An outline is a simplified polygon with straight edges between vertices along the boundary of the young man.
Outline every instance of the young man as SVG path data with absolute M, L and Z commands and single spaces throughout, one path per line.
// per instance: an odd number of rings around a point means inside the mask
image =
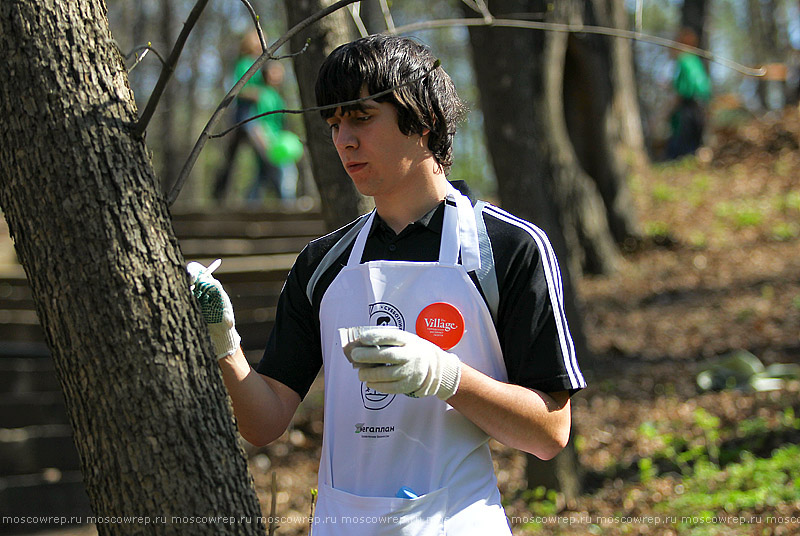
M 322 66 L 317 83 L 317 103 L 325 105 L 367 97 L 410 80 L 414 82 L 387 95 L 323 112 L 342 163 L 361 194 L 372 196 L 377 209 L 339 230 L 310 243 L 298 257 L 279 300 L 275 325 L 262 360 L 253 371 L 239 349 L 229 302 L 217 281 L 194 265 L 195 291 L 204 307 L 242 435 L 253 444 L 267 444 L 283 433 L 321 367 L 325 368 L 325 420 L 314 536 L 339 534 L 492 535 L 510 534 L 497 486 L 488 445 L 490 437 L 545 459 L 553 457 L 567 443 L 570 427 L 570 394 L 586 386 L 577 364 L 563 309 L 559 269 L 548 240 L 538 228 L 484 202 L 474 203 L 447 180 L 456 121 L 463 109 L 450 79 L 423 45 L 406 38 L 372 36 L 338 47 Z M 227 322 L 212 315 L 223 308 Z

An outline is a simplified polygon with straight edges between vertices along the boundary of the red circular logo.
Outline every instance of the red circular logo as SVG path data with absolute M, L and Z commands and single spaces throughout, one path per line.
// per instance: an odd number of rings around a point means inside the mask
M 465 329 L 463 317 L 456 307 L 444 302 L 438 302 L 429 305 L 422 310 L 416 321 L 416 334 L 421 337 L 437 345 L 444 350 L 448 350 L 456 345 L 462 337 Z

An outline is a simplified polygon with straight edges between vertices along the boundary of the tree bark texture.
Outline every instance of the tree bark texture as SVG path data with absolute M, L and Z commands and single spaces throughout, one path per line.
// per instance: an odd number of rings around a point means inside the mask
M 188 289 L 188 278 L 145 143 L 130 134 L 136 111 L 121 57 L 112 41 L 103 0 L 18 0 L 0 3 L 0 44 L 5 56 L 0 69 L 0 199 L 20 260 L 26 271 L 66 401 L 91 506 L 98 516 L 149 516 L 150 524 L 98 524 L 99 534 L 264 534 L 259 506 L 239 443 L 228 400 L 198 308 Z M 188 523 L 189 517 L 229 515 L 245 523 Z
M 341 227 L 369 209 L 368 201 L 359 194 L 344 169 L 331 140 L 330 131 L 317 113 L 304 113 L 303 117 L 314 180 L 321 199 L 322 214 L 327 226 L 331 230 Z M 356 38 L 346 10 L 339 10 L 297 34 L 290 42 L 292 52 L 300 52 L 310 38 L 307 50 L 294 58 L 294 68 L 298 84 L 301 103 L 304 108 L 316 106 L 314 88 L 319 68 L 326 57 L 335 47 Z M 326 0 L 285 0 L 289 28 L 332 3 Z

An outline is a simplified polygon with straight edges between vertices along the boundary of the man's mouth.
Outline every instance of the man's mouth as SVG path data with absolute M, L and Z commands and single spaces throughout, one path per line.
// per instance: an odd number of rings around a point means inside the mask
M 346 169 L 348 173 L 358 172 L 366 166 L 366 162 L 350 162 L 345 165 L 345 169 Z

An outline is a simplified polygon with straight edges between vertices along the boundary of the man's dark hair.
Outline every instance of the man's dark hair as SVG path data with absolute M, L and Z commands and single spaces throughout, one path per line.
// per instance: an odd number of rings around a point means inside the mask
M 320 68 L 315 89 L 318 106 L 327 106 L 360 98 L 362 87 L 366 87 L 367 94 L 372 95 L 413 80 L 417 80 L 375 100 L 393 104 L 398 114 L 399 129 L 405 135 L 413 134 L 422 135 L 425 128 L 430 131 L 428 147 L 446 174 L 452 164 L 452 145 L 457 123 L 465 113 L 466 108 L 456 92 L 454 85 L 448 74 L 440 67 L 433 69 L 436 59 L 426 46 L 410 38 L 381 35 L 373 35 L 340 46 L 331 53 Z M 336 109 L 327 109 L 321 112 L 322 118 L 327 119 L 335 115 Z M 343 112 L 360 108 L 357 104 L 346 108 Z

